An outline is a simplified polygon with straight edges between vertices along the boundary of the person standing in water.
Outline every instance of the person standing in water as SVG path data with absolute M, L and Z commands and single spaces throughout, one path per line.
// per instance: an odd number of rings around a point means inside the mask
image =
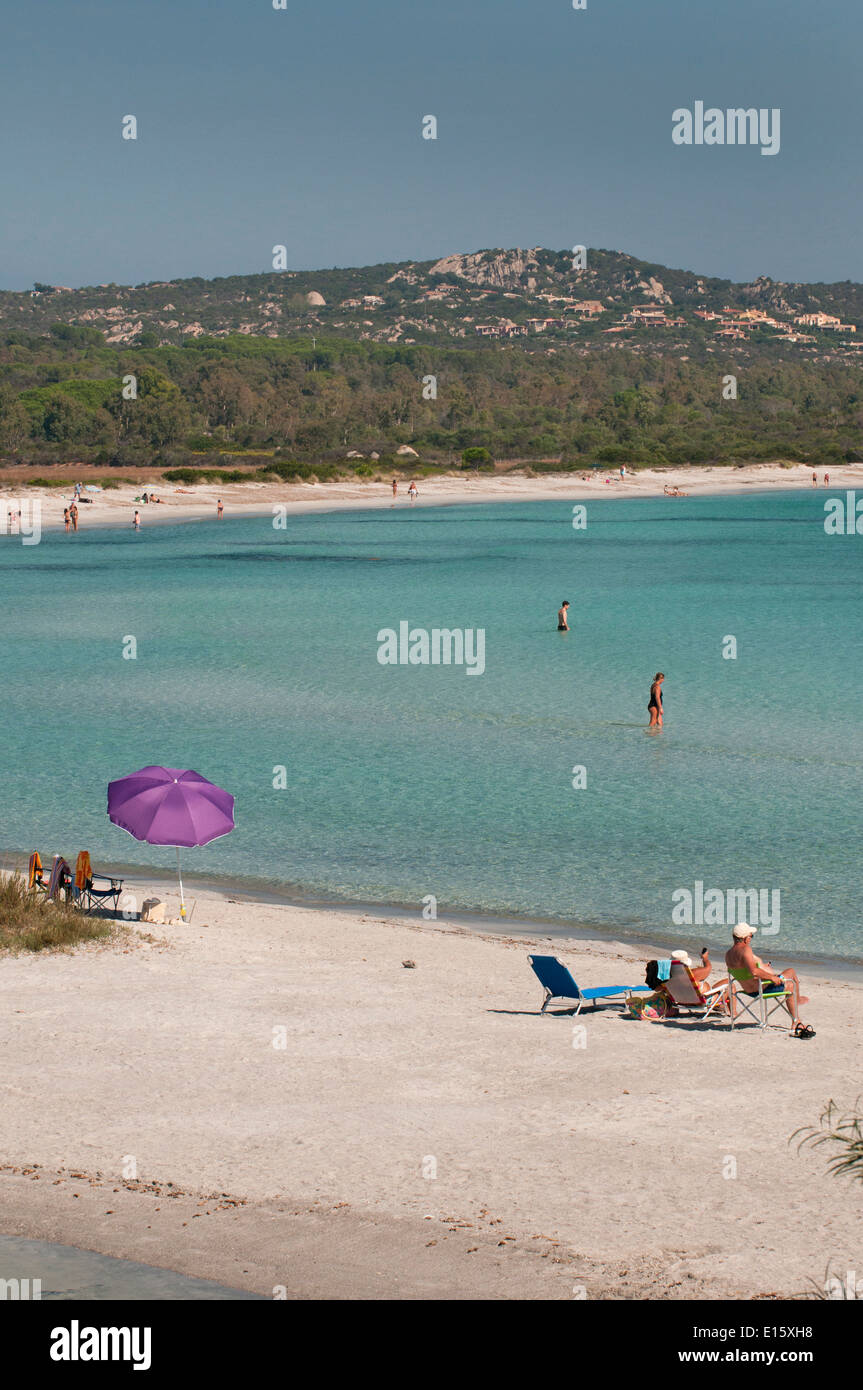
M 136 531 L 140 529 L 140 515 L 137 509 L 134 514 L 133 525 Z
M 218 498 L 217 507 L 217 516 L 220 520 L 223 516 L 223 512 L 224 510 L 222 500 Z
M 69 513 L 73 531 L 77 533 L 78 525 L 78 509 L 77 505 L 73 500 Z
M 67 533 L 70 529 L 70 516 L 68 506 L 64 510 L 64 528 Z
M 568 601 L 563 601 L 557 615 L 558 621 L 558 631 L 569 631 L 568 618 L 567 610 L 570 605 Z
M 663 723 L 662 683 L 665 678 L 664 673 L 657 672 L 651 686 L 648 708 L 650 716 L 650 727 L 662 727 Z

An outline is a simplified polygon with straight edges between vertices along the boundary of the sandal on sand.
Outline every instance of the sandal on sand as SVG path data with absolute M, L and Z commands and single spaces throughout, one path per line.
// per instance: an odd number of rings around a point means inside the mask
M 816 1036 L 815 1030 L 811 1026 L 798 1021 L 792 1031 L 791 1036 L 803 1039 L 810 1039 Z

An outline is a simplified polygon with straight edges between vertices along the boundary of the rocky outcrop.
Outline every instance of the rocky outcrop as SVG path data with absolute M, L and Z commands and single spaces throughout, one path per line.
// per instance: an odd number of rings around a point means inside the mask
M 526 290 L 531 293 L 536 285 L 535 271 L 539 268 L 537 252 L 540 248 L 530 250 L 490 251 L 444 257 L 430 268 L 430 275 L 454 275 L 477 286 L 486 286 L 500 290 Z
M 638 288 L 642 289 L 646 296 L 652 299 L 658 303 L 671 304 L 673 301 L 671 295 L 666 292 L 661 282 L 657 279 L 650 276 L 648 280 L 642 280 L 638 282 Z

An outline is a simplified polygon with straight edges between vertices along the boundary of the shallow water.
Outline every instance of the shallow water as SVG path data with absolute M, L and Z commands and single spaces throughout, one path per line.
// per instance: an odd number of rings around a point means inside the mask
M 858 708 L 863 662 L 860 620 L 863 538 L 824 534 L 824 493 L 590 501 L 586 530 L 573 531 L 569 504 L 547 502 L 299 516 L 277 531 L 268 518 L 147 528 L 46 534 L 38 547 L 0 537 L 0 579 L 5 597 L 3 849 L 74 853 L 84 845 L 98 859 L 170 867 L 174 852 L 137 843 L 106 820 L 106 782 L 149 762 L 195 768 L 237 795 L 237 829 L 226 838 L 183 855 L 190 870 L 261 880 L 286 891 L 415 905 L 432 893 L 444 911 L 479 911 L 601 926 L 643 939 L 652 929 L 696 947 L 726 931 L 672 921 L 675 890 L 754 888 L 780 894 L 780 928 L 769 951 L 861 956 L 857 885 L 863 733 Z M 472 677 L 462 667 L 379 665 L 377 633 L 402 621 L 414 628 L 484 628 L 486 670 Z M 649 681 L 658 669 L 666 671 L 666 728 L 646 733 Z M 562 597 L 571 599 L 571 634 L 557 634 L 555 614 Z M 287 768 L 287 788 L 273 788 L 274 767 Z M 586 788 L 572 788 L 573 767 L 586 768 Z M 123 660 L 124 639 L 135 637 L 138 658 Z M 737 638 L 737 659 L 722 658 L 728 635 Z

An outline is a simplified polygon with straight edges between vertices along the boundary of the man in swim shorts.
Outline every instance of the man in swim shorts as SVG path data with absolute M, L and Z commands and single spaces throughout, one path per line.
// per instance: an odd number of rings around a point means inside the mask
M 814 1036 L 814 1030 L 799 1019 L 799 1008 L 810 1001 L 800 994 L 800 984 L 796 971 L 791 967 L 778 974 L 772 968 L 769 962 L 765 963 L 753 954 L 751 942 L 756 929 L 743 921 L 732 929 L 733 944 L 726 954 L 726 964 L 730 975 L 737 983 L 741 991 L 749 996 L 758 996 L 760 980 L 763 994 L 784 995 L 783 1002 L 791 1017 L 793 1035 L 808 1039 Z

